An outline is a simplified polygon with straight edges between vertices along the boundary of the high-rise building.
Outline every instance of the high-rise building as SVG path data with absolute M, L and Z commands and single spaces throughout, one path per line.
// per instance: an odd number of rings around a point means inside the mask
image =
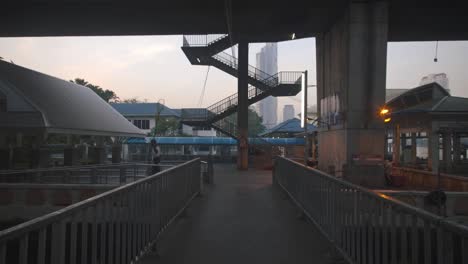
M 423 85 L 435 82 L 442 86 L 442 87 L 448 91 L 449 91 L 449 80 L 446 73 L 439 73 L 437 74 L 430 74 L 426 76 L 423 77 L 420 82 L 420 85 Z
M 283 121 L 285 121 L 291 119 L 295 117 L 295 111 L 294 106 L 289 104 L 290 105 L 284 105 L 283 110 Z
M 277 53 L 277 43 L 267 43 L 256 56 L 256 67 L 266 74 L 260 78 L 266 78 L 270 75 L 274 75 L 278 72 Z M 263 124 L 267 129 L 271 128 L 277 124 L 277 98 L 270 96 L 258 102 L 258 111 L 259 115 L 263 118 Z

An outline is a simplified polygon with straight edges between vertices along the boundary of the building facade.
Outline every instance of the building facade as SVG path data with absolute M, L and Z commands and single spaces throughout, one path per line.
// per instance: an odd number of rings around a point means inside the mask
M 293 105 L 284 105 L 283 110 L 283 122 L 287 120 L 291 119 L 295 117 L 295 110 Z
M 267 43 L 256 56 L 256 67 L 265 73 L 265 77 L 276 74 L 278 72 L 277 51 L 277 43 Z M 273 127 L 278 123 L 277 112 L 277 107 L 278 103 L 276 97 L 269 96 L 258 103 L 257 109 L 259 114 L 263 119 L 263 125 L 268 129 Z
M 449 91 L 449 81 L 448 77 L 446 73 L 439 73 L 435 74 L 430 74 L 426 76 L 423 77 L 420 82 L 420 86 L 435 82 L 439 84 L 441 86 L 448 91 Z
M 156 124 L 156 119 L 168 121 L 169 120 L 179 120 L 181 115 L 181 109 L 173 109 L 159 103 L 111 103 L 112 106 L 130 122 L 135 126 L 141 129 L 146 134 L 150 133 Z M 183 125 L 176 131 L 168 131 L 167 136 L 172 136 L 180 134 L 180 133 L 191 136 L 217 136 L 215 129 L 204 127 L 195 127 Z

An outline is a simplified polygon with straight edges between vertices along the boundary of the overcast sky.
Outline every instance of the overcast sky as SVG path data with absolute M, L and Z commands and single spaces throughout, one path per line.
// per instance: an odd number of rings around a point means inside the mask
M 166 105 L 173 108 L 188 107 L 198 107 L 197 103 L 200 96 L 208 66 L 192 66 L 181 50 L 182 36 L 130 36 L 128 37 L 65 37 L 43 38 L 0 38 L 0 56 L 19 65 L 68 80 L 79 77 L 104 88 L 114 90 L 121 99 L 135 97 L 152 101 L 165 100 Z M 435 42 L 388 43 L 387 88 L 409 88 L 416 87 L 423 76 L 428 74 L 445 72 L 448 76 L 452 95 L 468 97 L 468 42 L 439 42 L 438 62 L 434 64 Z M 315 84 L 315 42 L 313 38 L 278 43 L 278 67 L 280 71 L 309 71 L 309 84 Z M 237 83 L 235 78 L 211 66 L 202 106 L 207 106 L 235 92 Z M 295 100 L 287 98 L 279 98 L 278 121 L 282 121 L 282 108 L 284 104 L 293 104 L 299 113 L 299 94 Z M 259 51 L 263 44 L 250 44 L 250 64 L 255 65 L 255 53 Z M 315 88 L 310 88 L 310 104 L 315 104 Z

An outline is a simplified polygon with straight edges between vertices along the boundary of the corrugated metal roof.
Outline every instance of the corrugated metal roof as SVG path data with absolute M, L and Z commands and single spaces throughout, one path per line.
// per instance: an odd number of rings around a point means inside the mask
M 161 111 L 159 116 L 169 116 L 180 117 L 180 114 L 172 109 L 171 109 L 166 106 L 159 103 L 111 103 L 111 106 L 115 108 L 119 113 L 125 116 L 143 116 L 154 117 L 158 111 Z
M 158 144 L 163 145 L 237 145 L 237 140 L 227 137 L 156 137 Z M 261 138 L 273 145 L 304 145 L 304 138 Z M 149 143 L 152 137 L 148 137 L 144 138 L 131 138 L 127 139 L 124 143 L 129 144 L 145 144 Z M 249 144 L 255 145 L 256 143 L 261 144 L 265 143 L 255 138 L 249 138 Z
M 397 97 L 411 89 L 392 88 L 388 89 L 386 89 L 386 102 L 388 102 Z
M 297 133 L 304 132 L 304 128 L 301 127 L 300 119 L 296 118 L 292 118 L 292 119 L 287 120 L 260 134 L 260 136 L 269 135 L 269 134 L 278 133 Z M 317 130 L 316 126 L 312 124 L 308 124 L 307 128 L 309 132 Z
M 36 119 L 35 128 L 45 128 L 49 133 L 55 133 L 93 135 L 124 136 L 131 136 L 136 137 L 145 135 L 142 131 L 134 126 L 106 102 L 97 95 L 91 89 L 19 66 L 4 61 L 0 61 L 0 85 L 7 86 L 5 89 L 14 91 L 27 101 L 34 109 L 41 113 L 42 117 L 39 127 Z M 1 115 L 18 114 L 18 112 L 6 112 Z M 5 124 L 0 122 L 0 127 L 5 127 Z M 28 119 L 22 122 L 29 123 Z
M 450 96 L 446 96 L 441 98 L 431 101 L 426 102 L 413 106 L 402 109 L 394 112 L 394 114 L 413 113 L 447 113 L 468 114 L 468 98 L 456 97 Z
M 433 108 L 433 112 L 468 112 L 468 98 L 458 97 L 452 96 L 448 96 L 447 98 L 434 109 Z

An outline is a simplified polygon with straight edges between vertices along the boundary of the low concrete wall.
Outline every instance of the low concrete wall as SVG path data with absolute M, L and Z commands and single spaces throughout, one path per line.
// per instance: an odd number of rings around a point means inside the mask
M 464 192 L 446 192 L 447 199 L 445 206 L 442 211 L 442 215 L 448 217 L 448 219 L 461 223 L 468 224 L 468 193 Z M 438 207 L 424 201 L 429 192 L 425 191 L 410 191 L 388 190 L 376 190 L 377 192 L 382 193 L 395 198 L 404 202 L 408 204 L 425 210 L 438 215 Z
M 402 167 L 392 167 L 391 174 L 397 187 L 400 186 L 416 189 L 428 189 L 433 190 L 437 188 L 438 181 L 437 178 L 437 174 L 427 171 L 420 170 Z M 441 173 L 441 188 L 445 191 L 464 192 L 468 192 L 468 177 L 457 176 L 448 174 Z
M 63 184 L 10 184 L 2 183 L 0 186 L 0 226 L 6 227 L 26 221 L 55 211 L 72 204 L 86 199 L 109 190 L 118 186 L 115 185 L 101 185 Z

